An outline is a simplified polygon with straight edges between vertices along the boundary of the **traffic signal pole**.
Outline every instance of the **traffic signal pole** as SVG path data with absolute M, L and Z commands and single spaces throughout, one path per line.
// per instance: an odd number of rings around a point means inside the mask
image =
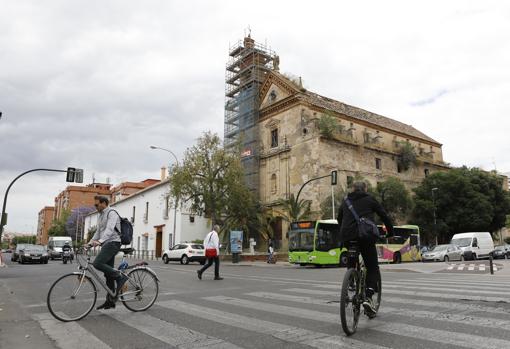
M 40 168 L 42 169 L 33 169 L 22 173 L 15 178 L 9 185 L 5 193 L 3 202 L 2 213 L 0 217 L 0 242 L 3 234 L 4 227 L 7 223 L 7 219 L 6 210 L 7 200 L 9 192 L 13 184 L 20 178 L 25 175 L 29 173 L 40 171 L 51 172 L 59 172 L 68 174 L 67 178 L 70 178 L 69 173 L 72 172 L 73 174 L 72 178 L 74 182 L 74 173 L 78 173 L 78 171 L 81 171 L 81 178 L 83 178 L 83 170 L 79 169 L 72 168 L 68 168 L 68 170 L 64 170 L 50 169 Z
M 332 199 L 333 217 L 334 219 L 334 209 L 335 211 L 334 204 L 334 195 L 333 186 L 337 184 L 337 171 L 335 170 L 331 172 L 331 174 L 310 179 L 302 185 L 296 197 L 296 202 L 299 202 L 299 197 L 301 192 L 306 185 L 311 182 L 325 178 L 331 178 L 332 192 Z

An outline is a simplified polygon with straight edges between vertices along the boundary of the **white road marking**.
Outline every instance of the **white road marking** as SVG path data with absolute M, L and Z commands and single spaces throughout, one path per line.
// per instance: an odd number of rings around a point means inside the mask
M 108 314 L 112 318 L 153 337 L 174 347 L 187 349 L 210 348 L 240 349 L 240 347 L 217 338 L 211 337 L 201 333 L 142 313 L 133 314 L 125 308 L 120 311 L 116 311 Z
M 396 290 L 385 290 L 384 291 L 385 287 L 383 283 L 383 293 L 388 294 L 396 294 L 413 296 L 441 298 L 445 299 L 460 300 L 487 301 L 494 302 L 506 302 L 510 301 L 508 297 L 504 298 L 484 296 L 473 295 L 455 294 L 449 294 L 429 292 L 412 291 Z M 339 297 L 340 291 L 336 292 L 325 291 L 294 288 L 282 290 L 284 291 L 307 294 L 311 294 L 329 296 Z M 476 292 L 479 294 L 481 292 Z
M 473 271 L 475 268 L 475 264 L 470 264 L 468 268 L 468 271 Z
M 40 314 L 32 314 L 32 317 L 39 322 L 45 333 L 61 348 L 86 349 L 94 348 L 95 349 L 110 349 L 112 348 L 95 336 L 90 332 L 82 327 L 76 322 L 62 322 L 53 318 L 50 313 L 44 313 Z
M 275 337 L 284 341 L 308 345 L 317 348 L 348 348 L 371 349 L 381 349 L 385 347 L 368 343 L 343 336 L 334 336 L 324 333 L 316 332 L 283 324 L 267 321 L 218 310 L 190 303 L 173 300 L 159 303 L 159 305 L 170 309 L 226 325 Z
M 388 323 L 376 320 L 371 321 L 375 326 L 370 329 L 387 333 L 391 333 L 398 336 L 403 336 L 415 339 L 419 339 L 437 342 L 454 346 L 477 349 L 481 348 L 488 349 L 493 349 L 510 348 L 510 341 L 503 340 L 489 337 L 484 337 L 470 334 L 426 328 L 400 323 Z

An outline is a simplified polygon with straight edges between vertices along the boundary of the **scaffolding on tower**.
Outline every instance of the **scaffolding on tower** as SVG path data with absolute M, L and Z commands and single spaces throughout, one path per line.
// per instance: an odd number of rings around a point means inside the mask
M 225 109 L 224 126 L 224 147 L 231 148 L 239 144 L 241 151 L 241 160 L 245 174 L 246 183 L 251 190 L 258 191 L 259 183 L 259 134 L 257 125 L 259 120 L 259 94 L 260 88 L 270 70 L 277 70 L 278 58 L 275 53 L 265 45 L 255 42 L 249 35 L 229 49 L 229 60 L 226 67 Z

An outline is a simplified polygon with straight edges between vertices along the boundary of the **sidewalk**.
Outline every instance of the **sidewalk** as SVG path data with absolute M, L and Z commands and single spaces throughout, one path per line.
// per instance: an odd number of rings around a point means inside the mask
M 46 349 L 54 349 L 55 345 L 44 333 L 38 323 L 31 318 L 29 312 L 18 303 L 15 298 L 14 292 L 9 289 L 4 282 L 0 281 L 0 348 Z

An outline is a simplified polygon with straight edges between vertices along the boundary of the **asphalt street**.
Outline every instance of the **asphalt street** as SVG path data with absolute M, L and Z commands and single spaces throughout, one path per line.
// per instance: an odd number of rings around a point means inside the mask
M 488 274 L 488 266 L 482 269 L 480 265 L 488 262 L 466 263 L 460 270 L 460 263 L 418 263 L 383 266 L 383 299 L 379 314 L 375 320 L 361 319 L 357 333 L 351 337 L 344 336 L 339 321 L 339 287 L 346 269 L 301 267 L 284 264 L 268 265 L 264 263 L 222 264 L 221 273 L 225 280 L 212 281 L 212 268 L 205 273 L 202 282 L 197 279 L 198 264 L 183 265 L 154 261 L 149 263 L 161 280 L 159 297 L 155 305 L 146 312 L 132 313 L 119 304 L 115 310 L 93 311 L 81 322 L 63 323 L 51 318 L 45 303 L 48 289 L 59 276 L 75 270 L 76 264 L 64 265 L 58 260 L 45 265 L 22 265 L 9 263 L 6 268 L 0 268 L 0 348 L 267 348 L 499 348 L 510 348 L 510 261 L 497 261 L 495 275 Z M 98 303 L 105 298 L 101 293 Z

